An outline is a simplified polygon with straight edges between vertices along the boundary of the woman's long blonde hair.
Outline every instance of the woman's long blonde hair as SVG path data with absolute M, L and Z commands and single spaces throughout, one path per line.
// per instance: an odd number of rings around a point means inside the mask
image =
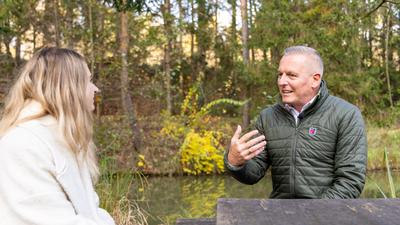
M 9 129 L 19 123 L 18 117 L 23 107 L 32 100 L 39 102 L 45 111 L 35 117 L 39 117 L 48 114 L 52 116 L 56 119 L 67 144 L 76 157 L 87 162 L 93 180 L 96 181 L 99 173 L 96 161 L 95 146 L 93 143 L 93 123 L 92 112 L 86 97 L 87 86 L 90 81 L 90 72 L 86 63 L 83 57 L 75 51 L 68 49 L 52 47 L 45 47 L 34 54 L 32 58 L 24 65 L 15 83 L 6 98 L 5 106 L 0 124 L 0 138 Z

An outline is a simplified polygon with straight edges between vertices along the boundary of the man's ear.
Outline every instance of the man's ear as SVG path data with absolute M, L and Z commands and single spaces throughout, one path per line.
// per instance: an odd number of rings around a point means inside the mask
M 313 76 L 312 88 L 315 89 L 319 88 L 319 87 L 321 83 L 321 74 L 317 73 L 316 72 Z

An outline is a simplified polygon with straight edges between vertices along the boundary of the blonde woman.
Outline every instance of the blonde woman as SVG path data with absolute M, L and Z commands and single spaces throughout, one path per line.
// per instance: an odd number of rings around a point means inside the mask
M 91 81 L 91 74 L 83 57 L 72 50 L 52 47 L 48 47 L 40 50 L 25 64 L 6 99 L 5 106 L 0 124 L 0 224 L 15 225 L 113 225 L 114 221 L 107 212 L 99 207 L 99 200 L 93 186 L 99 174 L 95 155 L 95 147 L 92 140 L 92 112 L 94 108 L 93 98 L 97 88 Z

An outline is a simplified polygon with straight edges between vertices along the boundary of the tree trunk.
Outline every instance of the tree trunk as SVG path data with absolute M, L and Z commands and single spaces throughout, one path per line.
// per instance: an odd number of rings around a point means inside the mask
M 200 85 L 203 82 L 204 78 L 204 74 L 206 59 L 206 50 L 209 43 L 208 32 L 208 15 L 206 7 L 206 0 L 197 0 L 198 6 L 198 20 L 197 41 L 198 48 L 197 75 L 197 80 L 200 81 Z
M 15 56 L 15 67 L 19 67 L 21 63 L 21 37 L 19 33 L 16 38 L 15 51 L 16 51 Z
M 141 133 L 136 119 L 134 107 L 128 89 L 129 82 L 128 73 L 128 63 L 127 56 L 129 43 L 128 28 L 128 16 L 127 12 L 123 11 L 119 13 L 120 15 L 120 31 L 119 35 L 120 39 L 120 49 L 119 47 L 121 58 L 122 67 L 121 74 L 121 91 L 122 105 L 128 120 L 131 129 L 133 133 L 133 141 L 132 139 L 134 149 L 139 153 L 141 149 Z
M 93 18 L 92 11 L 92 0 L 89 0 L 88 3 L 89 24 L 90 34 L 90 70 L 93 77 L 94 75 L 95 55 L 94 52 L 94 34 L 93 25 L 93 21 L 92 16 Z
M 165 35 L 167 38 L 167 45 L 165 48 L 164 63 L 165 75 L 166 91 L 167 111 L 172 114 L 172 109 L 171 88 L 171 79 L 170 75 L 171 71 L 171 63 L 172 41 L 172 36 L 171 7 L 170 0 L 165 0 L 163 5 L 161 9 L 163 15 L 164 21 L 164 27 Z
M 241 9 L 242 29 L 242 54 L 244 67 L 247 68 L 249 64 L 249 58 L 248 39 L 248 35 L 247 4 L 247 0 L 241 0 Z M 248 127 L 248 126 L 250 122 L 250 103 L 249 101 L 244 105 L 243 110 L 243 126 L 244 128 Z M 249 96 L 250 92 L 250 86 L 251 85 L 246 82 L 245 94 L 245 98 L 246 100 Z
M 214 33 L 215 31 L 214 40 L 214 50 L 215 48 L 215 44 L 217 43 L 218 33 L 219 33 L 218 30 L 218 9 L 219 1 L 217 0 L 215 0 L 215 6 L 214 4 L 215 13 L 214 11 L 215 22 L 214 27 L 215 25 L 215 29 Z M 218 63 L 218 57 L 214 57 L 214 59 L 215 67 L 219 66 Z
M 191 27 L 190 31 L 191 35 L 191 48 L 190 46 L 191 57 L 193 60 L 194 50 L 194 43 L 195 27 L 195 23 L 194 19 L 195 15 L 194 0 L 190 0 L 191 14 Z
M 215 20 L 215 26 L 214 24 L 215 28 L 215 36 L 219 35 L 218 34 L 218 9 L 219 1 L 217 0 L 215 0 L 214 10 L 215 10 L 214 14 Z
M 387 83 L 390 106 L 392 109 L 393 107 L 393 103 L 391 87 L 389 69 L 389 43 L 391 24 L 390 22 L 391 18 L 391 6 L 389 2 L 388 4 L 387 15 L 386 20 L 386 24 L 385 43 L 385 71 Z
M 66 4 L 66 31 L 67 35 L 66 36 L 67 48 L 72 49 L 74 48 L 74 34 L 73 30 L 74 12 L 73 14 L 74 6 L 74 1 L 70 1 L 70 2 Z
M 184 56 L 183 47 L 183 39 L 184 31 L 183 26 L 184 28 L 183 19 L 185 16 L 185 12 L 183 7 L 182 0 L 178 0 L 178 5 L 179 15 L 178 22 L 179 26 L 178 45 L 178 60 L 177 58 L 179 65 L 179 91 L 181 96 L 184 97 L 184 79 L 182 71 L 182 60 Z
M 59 14 L 58 12 L 59 4 L 58 0 L 54 0 L 53 3 L 54 22 L 54 26 L 55 30 L 54 31 L 55 45 L 58 47 L 60 47 L 60 40 L 59 23 Z
M 97 48 L 99 49 L 95 53 L 99 56 L 97 62 L 96 60 L 97 76 L 97 85 L 100 89 L 101 90 L 105 86 L 103 86 L 106 80 L 104 74 L 107 73 L 103 71 L 104 58 L 105 52 L 104 48 Z M 96 17 L 98 22 L 99 22 L 97 33 L 101 34 L 104 30 L 104 22 L 105 24 L 104 17 L 104 13 L 102 10 L 98 10 L 98 13 Z M 103 98 L 99 98 L 97 104 L 96 111 L 98 119 L 99 118 L 103 111 L 103 106 L 101 103 L 101 99 Z M 103 39 L 99 38 L 95 38 L 98 43 L 102 43 Z M 102 96 L 101 92 L 99 93 L 100 95 L 98 96 Z M 102 120 L 98 120 L 99 123 Z
M 228 1 L 231 5 L 232 14 L 231 17 L 230 38 L 230 42 L 231 50 L 229 51 L 231 55 L 230 56 L 233 63 L 236 64 L 237 58 L 237 45 L 238 47 L 237 40 L 237 32 L 236 28 L 237 22 L 236 23 L 237 18 L 236 7 L 236 0 L 230 0 Z M 236 94 L 237 81 L 238 79 L 237 72 L 236 68 L 231 68 L 232 85 L 231 92 L 230 96 L 235 96 Z
M 231 29 L 231 42 L 234 47 L 234 48 L 236 48 L 237 37 L 236 26 L 237 25 L 236 18 L 237 18 L 236 13 L 236 0 L 230 0 L 232 9 Z M 234 57 L 233 55 L 234 61 L 236 58 L 236 49 L 235 49 L 234 50 Z
M 249 23 L 250 31 L 251 35 L 252 33 L 251 29 L 253 29 L 253 10 L 254 0 L 249 0 Z M 255 58 L 254 46 L 250 48 L 251 56 L 251 61 L 254 62 Z
M 195 69 L 194 54 L 194 46 L 195 26 L 195 13 L 194 0 L 190 0 L 191 14 L 191 24 L 190 29 L 191 41 L 190 50 L 191 68 L 191 78 L 193 82 L 196 78 L 195 73 Z

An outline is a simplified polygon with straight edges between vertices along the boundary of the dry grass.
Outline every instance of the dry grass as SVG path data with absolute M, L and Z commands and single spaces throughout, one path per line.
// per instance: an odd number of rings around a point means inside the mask
M 147 225 L 147 213 L 139 207 L 139 206 L 131 195 L 132 191 L 133 182 L 136 181 L 140 182 L 143 187 L 146 180 L 139 175 L 131 173 L 118 173 L 112 175 L 106 176 L 102 176 L 96 187 L 101 203 L 101 207 L 107 210 L 111 214 L 115 221 L 119 225 Z
M 386 147 L 388 153 L 389 163 L 392 169 L 400 169 L 400 150 L 399 152 L 400 144 L 400 129 L 394 128 L 380 128 L 369 126 L 367 130 L 368 142 L 368 170 L 380 170 L 386 168 L 384 157 L 384 151 Z
M 141 210 L 137 203 L 136 202 L 125 197 L 124 197 L 120 199 L 120 200 L 116 202 L 115 207 L 111 212 L 112 215 L 115 220 L 116 224 L 121 225 L 147 225 L 147 217 L 145 212 Z

